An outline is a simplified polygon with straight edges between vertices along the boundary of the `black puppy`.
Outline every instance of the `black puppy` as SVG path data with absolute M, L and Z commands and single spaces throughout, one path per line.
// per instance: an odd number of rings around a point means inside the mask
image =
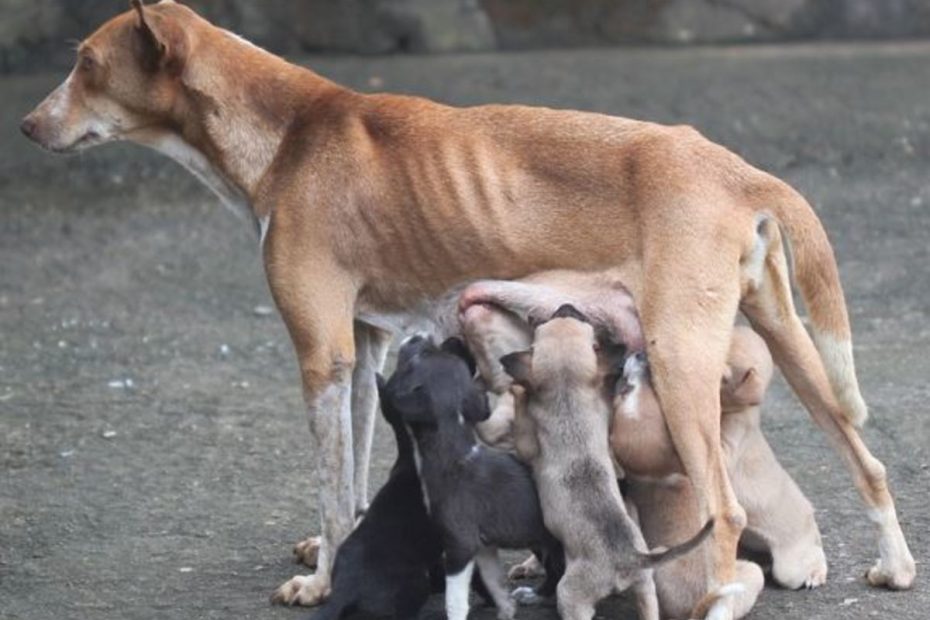
M 498 609 L 498 618 L 513 618 L 515 604 L 503 587 L 503 573 L 497 554 L 498 548 L 534 548 L 545 560 L 548 580 L 539 593 L 550 594 L 565 568 L 560 544 L 545 528 L 531 472 L 512 455 L 479 445 L 472 424 L 487 419 L 490 413 L 485 395 L 473 381 L 473 362 L 460 340 L 450 339 L 439 348 L 429 339 L 414 336 L 401 347 L 396 371 L 385 387 L 382 402 L 397 412 L 414 437 L 414 453 L 429 513 L 442 541 L 446 579 L 446 607 L 448 620 L 465 620 L 469 610 L 469 584 L 475 564 Z
M 415 618 L 431 592 L 442 590 L 442 549 L 440 537 L 426 511 L 422 489 L 415 464 L 412 440 L 399 415 L 382 396 L 381 412 L 394 431 L 398 454 L 388 480 L 375 496 L 362 520 L 339 548 L 334 563 L 331 595 L 313 616 L 311 620 L 338 620 L 345 615 L 356 611 L 379 617 Z M 379 393 L 384 392 L 383 379 L 378 376 Z

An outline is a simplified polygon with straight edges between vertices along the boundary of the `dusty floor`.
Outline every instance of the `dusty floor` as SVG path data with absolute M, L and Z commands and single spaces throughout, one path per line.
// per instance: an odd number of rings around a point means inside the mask
M 306 611 L 268 606 L 270 591 L 298 570 L 290 560 L 290 543 L 317 528 L 306 427 L 291 349 L 277 315 L 261 312 L 270 303 L 252 232 L 175 165 L 132 146 L 113 146 L 78 157 L 56 158 L 36 150 L 17 134 L 18 119 L 62 77 L 50 76 L 0 79 L 0 477 L 0 615 L 1 619 L 298 618 Z M 864 438 L 888 466 L 903 525 L 919 563 L 930 553 L 930 424 L 927 412 L 930 209 L 930 45 L 680 50 L 612 50 L 431 57 L 309 59 L 320 72 L 361 89 L 379 88 L 417 93 L 460 104 L 512 101 L 588 109 L 673 123 L 686 122 L 792 183 L 814 201 L 834 241 L 853 318 L 859 374 L 873 413 Z M 876 542 L 846 473 L 799 406 L 779 383 L 765 409 L 765 427 L 780 457 L 816 505 L 831 569 L 828 585 L 812 593 L 767 588 L 752 618 L 926 618 L 930 612 L 930 590 L 923 572 L 913 592 L 894 593 L 868 588 L 861 577 L 876 553 Z M 378 438 L 374 483 L 380 483 L 393 454 L 382 428 Z M 603 617 L 633 617 L 629 607 L 612 600 L 601 607 Z M 555 618 L 553 609 L 520 611 L 520 618 Z

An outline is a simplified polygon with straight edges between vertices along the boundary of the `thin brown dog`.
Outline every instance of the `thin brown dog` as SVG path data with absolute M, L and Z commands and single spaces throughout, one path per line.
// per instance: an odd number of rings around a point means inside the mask
M 718 379 L 722 374 L 735 314 L 740 308 L 764 337 L 790 384 L 844 457 L 880 534 L 880 560 L 869 572 L 870 583 L 905 589 L 914 581 L 914 565 L 898 523 L 882 464 L 870 454 L 854 429 L 867 415 L 855 375 L 849 321 L 832 249 L 815 214 L 799 193 L 688 127 L 670 127 L 597 114 L 520 106 L 451 107 L 414 97 L 356 93 L 268 53 L 207 22 L 183 5 L 168 1 L 147 7 L 134 0 L 134 9 L 110 20 L 80 45 L 74 71 L 22 122 L 22 132 L 51 151 L 72 152 L 116 140 L 129 140 L 158 150 L 187 166 L 233 207 L 257 223 L 269 286 L 296 348 L 313 439 L 323 532 L 316 576 L 293 578 L 279 590 L 276 599 L 312 605 L 327 595 L 334 549 L 352 529 L 356 508 L 366 504 L 367 470 L 376 402 L 373 370 L 382 363 L 389 338 L 377 327 L 391 317 L 427 307 L 450 291 L 478 278 L 511 279 L 547 269 L 621 269 L 639 308 L 657 390 L 677 452 L 697 492 L 702 517 L 715 516 L 714 543 L 704 558 L 713 586 L 733 579 L 737 542 L 746 519 L 729 483 L 720 448 Z M 764 213 L 792 239 L 796 278 L 811 317 L 813 341 L 794 310 L 782 242 L 760 245 L 758 228 Z

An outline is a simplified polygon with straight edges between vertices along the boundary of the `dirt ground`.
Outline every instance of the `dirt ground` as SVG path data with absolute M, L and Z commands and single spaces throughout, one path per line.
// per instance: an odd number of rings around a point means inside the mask
M 298 571 L 290 556 L 290 544 L 318 528 L 307 431 L 292 351 L 264 284 L 254 229 L 229 213 L 178 166 L 133 146 L 112 146 L 77 157 L 57 158 L 39 151 L 18 135 L 18 120 L 62 75 L 0 79 L 0 441 L 0 619 L 300 619 L 307 611 L 269 606 L 271 590 Z M 780 458 L 816 505 L 830 567 L 829 583 L 814 592 L 790 592 L 769 586 L 751 618 L 928 618 L 930 597 L 923 565 L 930 551 L 930 418 L 927 413 L 930 210 L 930 44 L 909 45 L 657 50 L 614 50 L 380 58 L 306 58 L 322 74 L 359 88 L 412 92 L 459 104 L 514 102 L 587 109 L 671 123 L 688 123 L 798 187 L 816 206 L 833 239 L 852 315 L 859 375 L 873 414 L 863 437 L 888 468 L 902 523 L 921 571 L 914 591 L 897 593 L 868 588 L 861 577 L 876 555 L 876 539 L 840 461 L 781 382 L 774 386 L 764 412 L 764 427 Z M 389 434 L 379 427 L 373 484 L 380 484 L 393 457 Z M 615 598 L 600 606 L 599 617 L 634 617 L 628 604 Z M 552 608 L 520 610 L 519 618 L 556 618 Z M 423 615 L 441 614 L 437 600 Z

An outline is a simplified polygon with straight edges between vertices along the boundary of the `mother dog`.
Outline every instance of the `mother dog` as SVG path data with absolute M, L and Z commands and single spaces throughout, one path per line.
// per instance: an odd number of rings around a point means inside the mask
M 715 516 L 714 544 L 704 559 L 716 584 L 733 579 L 736 544 L 746 520 L 726 476 L 719 443 L 719 387 L 735 315 L 740 309 L 765 339 L 780 368 L 813 417 L 843 455 L 880 536 L 880 558 L 867 576 L 873 584 L 906 589 L 916 572 L 896 516 L 882 464 L 869 453 L 854 428 L 867 417 L 854 372 L 849 321 L 833 253 L 823 229 L 807 202 L 786 184 L 754 168 L 689 127 L 670 127 L 596 114 L 518 106 L 449 107 L 416 97 L 359 94 L 255 47 L 169 0 L 147 7 L 133 0 L 134 9 L 115 17 L 80 44 L 74 71 L 21 123 L 25 135 L 54 152 L 73 152 L 111 141 L 128 140 L 157 149 L 188 167 L 227 203 L 256 221 L 269 285 L 297 352 L 317 462 L 322 534 L 316 575 L 291 579 L 277 592 L 280 600 L 312 605 L 327 595 L 334 549 L 352 529 L 356 508 L 364 508 L 376 397 L 374 371 L 383 361 L 389 338 L 371 324 L 426 307 L 477 278 L 514 279 L 541 270 L 619 268 L 639 307 L 657 390 L 677 452 L 700 501 L 703 519 Z M 813 341 L 794 310 L 780 232 L 793 242 L 796 278 L 812 321 Z M 778 223 L 763 231 L 764 214 Z

